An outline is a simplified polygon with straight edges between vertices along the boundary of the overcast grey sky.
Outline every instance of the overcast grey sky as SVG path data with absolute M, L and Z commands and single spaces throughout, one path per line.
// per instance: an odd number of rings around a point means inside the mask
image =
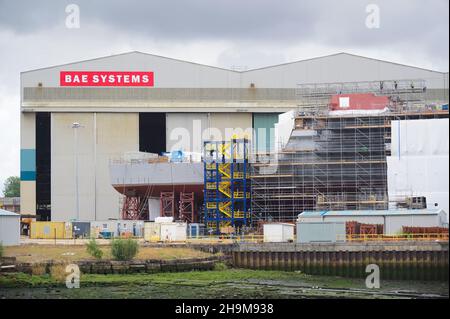
M 241 66 L 252 68 L 281 63 L 330 54 L 343 51 L 447 72 L 449 60 L 449 0 L 419 0 L 317 0 L 305 1 L 283 0 L 155 0 L 149 1 L 87 0 L 73 1 L 42 0 L 38 1 L 0 0 L 0 190 L 7 176 L 19 174 L 20 125 L 19 120 L 19 76 L 22 71 L 135 50 L 222 67 Z M 80 9 L 80 29 L 68 29 L 65 24 L 67 4 L 76 3 Z M 372 29 L 366 28 L 367 4 L 376 4 L 380 9 L 380 27 Z

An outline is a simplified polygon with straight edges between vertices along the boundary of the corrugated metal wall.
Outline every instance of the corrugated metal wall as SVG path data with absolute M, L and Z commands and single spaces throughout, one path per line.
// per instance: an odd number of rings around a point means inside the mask
M 297 243 L 320 242 L 327 242 L 346 241 L 346 229 L 345 222 L 321 222 L 319 223 L 297 223 Z

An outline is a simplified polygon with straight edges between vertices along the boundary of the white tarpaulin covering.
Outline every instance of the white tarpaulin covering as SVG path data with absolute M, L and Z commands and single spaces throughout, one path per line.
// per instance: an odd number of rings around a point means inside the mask
M 292 110 L 285 113 L 280 114 L 278 117 L 278 123 L 275 124 L 275 141 L 277 150 L 281 150 L 288 142 L 295 125 L 295 112 L 296 111 Z
M 424 156 L 443 155 L 448 157 L 449 153 L 449 119 L 426 119 L 424 120 L 416 120 L 392 121 L 391 128 L 392 139 L 391 152 L 391 156 L 401 156 L 405 155 L 412 156 Z
M 392 121 L 391 132 L 392 137 L 391 152 L 392 156 L 387 158 L 388 172 L 388 191 L 390 200 L 399 199 L 409 196 L 425 196 L 427 200 L 427 208 L 440 208 L 449 213 L 449 119 L 428 119 L 426 120 L 416 120 Z

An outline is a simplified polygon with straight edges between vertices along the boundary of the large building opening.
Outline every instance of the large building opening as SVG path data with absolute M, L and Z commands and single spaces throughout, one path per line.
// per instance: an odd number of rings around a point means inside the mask
M 47 112 L 38 112 L 36 115 L 36 212 L 37 220 L 42 221 L 47 221 L 51 220 L 51 113 Z
M 162 152 L 166 152 L 166 113 L 139 113 L 139 151 L 144 152 L 161 154 Z

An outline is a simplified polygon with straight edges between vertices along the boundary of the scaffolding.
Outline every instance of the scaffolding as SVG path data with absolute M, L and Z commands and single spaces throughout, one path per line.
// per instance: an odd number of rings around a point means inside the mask
M 171 217 L 175 219 L 176 219 L 175 212 L 175 193 L 173 192 L 161 192 L 160 195 L 160 216 L 163 217 Z
M 293 222 L 300 212 L 314 210 L 388 210 L 389 202 L 387 191 L 387 156 L 390 156 L 391 136 L 391 120 L 398 120 L 448 117 L 448 111 L 427 110 L 422 94 L 426 91 L 425 82 L 420 80 L 409 81 L 392 81 L 303 85 L 299 89 L 299 106 L 305 106 L 298 111 L 295 121 L 295 126 L 288 142 L 281 151 L 269 155 L 270 159 L 263 163 L 252 163 L 251 168 L 251 195 L 252 215 L 254 220 Z M 332 115 L 328 113 L 330 99 L 333 94 L 366 93 L 382 93 L 388 95 L 390 100 L 389 111 L 375 115 L 364 114 Z
M 184 222 L 193 223 L 197 222 L 196 221 L 195 209 L 194 192 L 187 193 L 183 192 L 180 193 L 179 208 L 179 219 Z
M 218 234 L 222 232 L 224 228 L 232 227 L 235 232 L 239 232 L 251 222 L 250 209 L 250 183 L 248 174 L 249 164 L 249 142 L 247 138 L 240 139 L 234 138 L 230 141 L 208 141 L 204 142 L 204 153 L 203 157 L 204 165 L 204 200 L 205 204 L 204 213 L 204 222 L 207 226 L 207 232 Z
M 141 196 L 124 196 L 121 213 L 121 218 L 125 220 L 144 220 L 148 219 L 148 207 L 145 201 L 141 201 Z

